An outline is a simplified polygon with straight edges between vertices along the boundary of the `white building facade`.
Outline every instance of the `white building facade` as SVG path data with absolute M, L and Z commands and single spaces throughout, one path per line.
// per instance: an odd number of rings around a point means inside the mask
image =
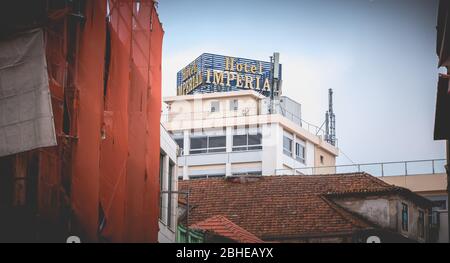
M 177 172 L 178 167 L 177 164 L 177 159 L 179 150 L 177 145 L 163 125 L 160 125 L 160 207 L 159 221 L 158 242 L 161 243 L 175 243 L 176 241 L 177 218 L 178 204 L 178 196 L 177 191 L 178 187 Z
M 273 110 L 269 110 L 270 99 L 251 89 L 247 90 L 174 96 L 163 99 L 167 106 L 167 112 L 164 116 L 162 122 L 180 148 L 180 155 L 177 161 L 179 179 L 189 179 L 238 175 L 260 175 L 267 176 L 279 174 L 292 174 L 292 169 L 310 167 L 330 167 L 330 173 L 334 173 L 335 160 L 338 153 L 338 149 L 324 140 L 319 128 L 302 121 L 300 114 L 300 105 L 286 97 L 282 97 L 274 103 Z

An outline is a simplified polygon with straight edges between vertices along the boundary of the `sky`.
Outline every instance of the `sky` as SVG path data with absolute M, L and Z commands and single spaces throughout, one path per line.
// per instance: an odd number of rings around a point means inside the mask
M 163 97 L 176 95 L 176 73 L 202 53 L 212 53 L 268 61 L 273 52 L 280 52 L 280 61 L 283 65 L 283 94 L 302 104 L 302 119 L 319 126 L 324 122 L 324 116 L 328 106 L 328 89 L 332 88 L 334 92 L 334 109 L 336 116 L 336 133 L 341 153 L 337 160 L 338 164 L 396 161 L 445 158 L 445 145 L 443 141 L 434 141 L 433 136 L 437 78 L 440 71 L 437 67 L 436 44 L 436 30 L 437 0 L 297 0 L 293 1 L 237 0 L 220 1 L 214 0 L 159 0 L 158 12 L 165 32 L 163 43 Z

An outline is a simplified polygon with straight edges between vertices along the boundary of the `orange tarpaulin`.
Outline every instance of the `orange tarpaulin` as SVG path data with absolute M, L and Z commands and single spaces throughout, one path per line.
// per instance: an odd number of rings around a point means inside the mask
M 112 241 L 155 242 L 157 237 L 158 197 L 159 184 L 158 180 L 159 162 L 159 126 L 161 103 L 161 56 L 163 31 L 152 1 L 141 1 L 139 5 L 126 1 L 110 1 L 110 31 L 111 51 L 109 71 L 106 90 L 103 133 L 104 139 L 101 144 L 100 179 L 100 192 L 101 206 L 105 213 L 104 228 L 101 232 L 102 237 Z
M 100 162 L 101 176 L 100 193 L 102 206 L 105 211 L 105 228 L 101 233 L 103 237 L 113 241 L 123 241 L 125 237 L 125 224 L 126 190 L 128 147 L 128 94 L 130 91 L 130 57 L 131 35 L 131 23 L 133 3 L 129 2 L 119 3 L 119 1 L 111 1 L 110 23 L 109 28 L 110 32 L 111 50 L 109 73 L 107 83 L 104 117 L 104 128 L 105 138 L 102 142 L 101 147 L 101 158 Z
M 107 1 L 87 1 L 84 14 L 85 20 L 78 28 L 78 49 L 76 66 L 73 70 L 75 91 L 75 110 L 71 117 L 77 139 L 73 146 L 72 159 L 72 170 L 71 205 L 75 218 L 75 227 L 79 234 L 88 241 L 137 242 L 156 242 L 158 229 L 159 163 L 159 126 L 161 103 L 161 56 L 163 31 L 153 1 L 141 1 L 137 2 L 121 0 L 109 1 L 109 14 L 107 14 Z
M 57 137 L 57 146 L 49 147 L 0 158 L 0 166 L 5 173 L 2 190 L 11 192 L 15 189 L 28 189 L 26 195 L 19 191 L 12 199 L 4 202 L 8 209 L 23 203 L 29 206 L 21 218 L 30 223 L 26 235 L 31 241 L 64 241 L 68 235 L 78 235 L 82 242 L 156 242 L 158 230 L 160 126 L 161 96 L 161 58 L 163 31 L 153 0 L 88 0 L 63 2 L 56 5 L 51 1 L 40 1 L 38 7 L 43 13 L 45 24 L 40 25 L 30 24 L 27 18 L 17 25 L 13 23 L 9 29 L 20 30 L 24 28 L 42 27 L 44 34 L 45 52 L 55 130 Z M 26 179 L 14 185 L 13 179 L 19 176 Z M 17 226 L 7 233 L 13 233 L 22 226 L 18 221 Z
M 91 241 L 97 241 L 98 214 L 99 200 L 100 157 L 101 127 L 103 112 L 103 78 L 105 43 L 105 30 L 106 0 L 99 1 L 86 1 L 85 16 L 86 20 L 83 25 L 79 27 L 79 51 L 77 61 L 75 84 L 78 104 L 76 121 L 78 141 L 74 146 L 72 163 L 73 167 L 71 204 L 76 218 L 76 225 L 80 226 L 81 235 Z

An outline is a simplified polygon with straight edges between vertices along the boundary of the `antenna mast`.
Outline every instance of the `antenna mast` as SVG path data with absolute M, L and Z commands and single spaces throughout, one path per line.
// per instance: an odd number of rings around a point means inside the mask
M 274 104 L 274 100 L 278 100 L 279 96 L 281 92 L 280 68 L 279 60 L 279 56 L 280 56 L 278 52 L 274 52 L 273 56 L 270 57 L 272 68 L 271 67 L 272 79 L 272 83 L 270 93 L 270 104 L 269 109 L 270 113 L 274 113 L 275 109 Z
M 329 143 L 334 146 L 336 145 L 336 140 L 335 121 L 335 115 L 333 111 L 333 97 L 332 99 L 333 93 L 333 91 L 330 87 L 329 92 L 329 108 L 327 112 L 325 117 L 326 127 L 325 140 Z

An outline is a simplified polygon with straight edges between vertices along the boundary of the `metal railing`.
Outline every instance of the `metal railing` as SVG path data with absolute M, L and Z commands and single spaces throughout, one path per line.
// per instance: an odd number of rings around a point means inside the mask
M 428 174 L 445 173 L 445 167 L 446 159 L 431 159 L 427 160 L 418 160 L 406 161 L 390 162 L 368 163 L 341 165 L 331 166 L 307 167 L 284 169 L 275 169 L 275 175 L 315 175 L 335 173 L 346 173 L 365 172 L 374 176 L 392 176 L 405 175 L 403 176 L 411 175 Z
M 302 119 L 294 114 L 286 110 L 282 112 L 271 113 L 267 112 L 261 112 L 259 108 L 253 107 L 246 107 L 238 109 L 237 111 L 219 111 L 213 112 L 209 111 L 185 112 L 175 112 L 165 113 L 161 114 L 161 122 L 184 121 L 191 121 L 208 120 L 221 119 L 241 117 L 273 115 L 277 114 L 286 118 L 300 126 L 312 134 L 324 137 L 326 131 L 321 128 L 315 125 Z

